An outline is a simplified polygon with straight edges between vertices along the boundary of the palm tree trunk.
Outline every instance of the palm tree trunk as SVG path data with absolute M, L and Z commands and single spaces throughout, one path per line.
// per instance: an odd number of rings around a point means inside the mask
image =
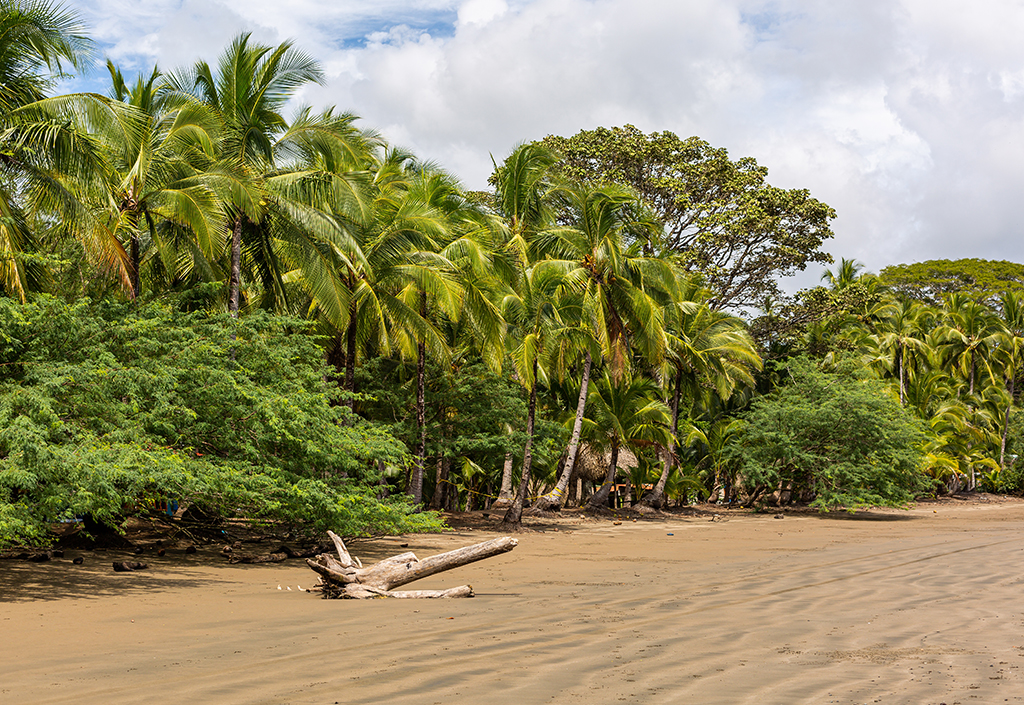
M 512 487 L 512 472 L 514 460 L 512 452 L 506 452 L 502 476 L 501 487 L 498 497 L 493 506 L 497 508 L 510 505 L 513 500 Z
M 228 302 L 228 309 L 230 316 L 237 319 L 240 303 L 240 269 L 241 247 L 242 215 L 237 215 L 233 224 L 231 245 Z
M 975 386 L 975 354 L 973 349 L 971 350 L 970 367 L 970 383 L 969 392 L 973 397 Z
M 596 493 L 589 500 L 588 507 L 592 509 L 598 509 L 607 505 L 612 488 L 615 483 L 617 468 L 617 461 L 619 452 L 619 448 L 617 440 L 613 438 L 611 448 L 611 455 L 608 472 L 604 483 Z
M 516 531 L 521 529 L 522 515 L 529 486 L 532 462 L 532 445 L 534 433 L 536 405 L 537 371 L 538 362 L 534 359 L 531 390 L 528 410 L 527 427 L 527 440 L 525 445 L 522 475 L 515 498 L 502 520 L 501 529 Z
M 346 332 L 345 376 L 345 390 L 354 394 L 355 390 L 355 384 L 354 377 L 356 354 L 356 341 L 357 325 L 355 308 L 354 303 L 350 307 L 350 317 Z M 354 398 L 350 397 L 346 403 L 350 410 L 354 411 Z
M 434 493 L 430 505 L 431 509 L 436 510 L 443 510 L 447 508 L 448 504 L 448 480 L 450 473 L 450 460 L 446 457 L 437 459 Z
M 537 507 L 543 511 L 557 510 L 561 509 L 569 482 L 574 466 L 579 444 L 592 364 L 592 359 L 589 351 L 586 352 L 580 392 L 573 429 L 567 452 L 567 459 L 554 490 L 538 500 Z
M 905 403 L 905 390 L 903 350 L 903 345 L 897 342 L 897 359 L 899 383 L 900 401 L 902 407 Z
M 133 232 L 130 237 L 130 254 L 132 270 L 130 276 L 130 281 L 132 289 L 132 300 L 137 299 L 140 293 L 141 286 L 140 283 L 140 269 L 141 263 L 140 244 L 139 239 L 137 234 Z
M 422 490 L 426 453 L 425 396 L 425 342 L 421 339 L 417 345 L 417 388 L 416 411 L 417 425 L 419 432 L 419 440 L 413 473 L 410 482 L 409 494 L 413 497 L 414 504 L 422 504 Z M 426 293 L 420 291 L 420 314 L 425 320 L 426 316 Z
M 417 427 L 419 431 L 419 439 L 409 493 L 413 498 L 415 504 L 422 504 L 422 487 L 426 453 L 425 399 L 425 354 L 424 345 L 421 341 L 418 345 L 416 414 Z
M 1010 412 L 1014 403 L 1015 381 L 1015 375 L 1011 370 L 1010 386 L 1009 390 L 1010 394 L 1010 401 L 1007 407 L 1004 418 L 1004 424 L 1001 435 L 1000 456 L 999 463 L 1001 470 L 1005 470 L 1005 453 L 1009 424 Z
M 677 367 L 677 371 L 672 406 L 672 422 L 670 438 L 665 453 L 662 472 L 652 492 L 644 497 L 640 503 L 657 509 L 665 505 L 664 492 L 668 478 L 674 466 L 674 455 L 676 435 L 678 427 L 679 407 L 681 392 L 681 385 L 683 372 L 681 367 Z

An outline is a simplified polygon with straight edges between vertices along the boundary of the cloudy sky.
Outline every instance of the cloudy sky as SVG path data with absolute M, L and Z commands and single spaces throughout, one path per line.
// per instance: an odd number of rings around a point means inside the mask
M 445 166 L 472 188 L 483 187 L 494 156 L 499 162 L 517 142 L 629 122 L 646 131 L 670 130 L 683 137 L 697 135 L 737 157 L 752 156 L 769 168 L 769 180 L 776 186 L 806 188 L 839 211 L 830 253 L 858 259 L 875 271 L 891 263 L 940 258 L 974 257 L 1023 261 L 1019 200 L 1024 192 L 1024 3 L 1014 0 L 609 0 L 72 0 L 104 52 L 128 73 L 214 59 L 237 33 L 247 31 L 264 44 L 289 40 L 322 61 L 329 82 L 303 92 L 303 102 L 353 111 L 389 139 Z M 77 86 L 105 91 L 105 71 L 96 71 Z

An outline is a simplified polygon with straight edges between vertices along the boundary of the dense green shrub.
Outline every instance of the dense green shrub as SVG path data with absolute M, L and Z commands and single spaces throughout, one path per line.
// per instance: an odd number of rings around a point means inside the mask
M 754 401 L 736 438 L 733 455 L 745 484 L 755 497 L 783 487 L 812 500 L 812 505 L 825 510 L 840 507 L 851 509 L 863 506 L 897 506 L 908 502 L 924 487 L 925 477 L 920 470 L 925 433 L 920 421 L 902 407 L 888 386 L 847 365 L 832 373 L 821 371 L 809 359 L 801 358 L 789 362 L 790 380 L 770 394 Z
M 377 461 L 396 466 L 405 462 L 407 449 L 387 431 L 348 414 L 325 375 L 322 352 L 300 321 L 258 314 L 238 320 L 202 313 L 184 314 L 159 305 L 68 303 L 45 297 L 24 305 L 0 298 L 0 544 L 46 541 L 51 523 L 86 514 L 113 527 L 157 498 L 174 498 L 218 515 L 289 522 L 315 532 L 329 528 L 344 534 L 412 530 L 439 526 L 434 514 L 414 514 L 405 499 L 378 500 Z

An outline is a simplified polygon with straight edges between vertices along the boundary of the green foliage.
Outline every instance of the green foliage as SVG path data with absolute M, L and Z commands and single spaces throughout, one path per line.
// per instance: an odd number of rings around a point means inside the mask
M 767 295 L 779 295 L 777 278 L 805 269 L 809 262 L 831 262 L 831 257 L 819 248 L 832 234 L 829 222 L 837 216 L 834 210 L 802 189 L 780 189 L 767 183 L 767 169 L 749 157 L 731 161 L 725 148 L 716 148 L 696 137 L 682 139 L 668 131 L 646 135 L 632 125 L 583 131 L 571 137 L 548 136 L 542 143 L 561 155 L 560 170 L 564 176 L 576 181 L 613 182 L 629 185 L 664 224 L 663 241 L 647 243 L 648 251 L 664 248 L 679 254 L 684 268 L 701 274 L 711 292 L 715 308 L 754 306 Z
M 853 371 L 852 364 L 844 364 L 839 372 L 825 373 L 804 357 L 790 362 L 791 381 L 771 394 L 755 401 L 744 419 L 733 454 L 748 488 L 756 497 L 783 487 L 812 500 L 812 505 L 826 511 L 836 507 L 898 506 L 911 500 L 923 486 L 922 448 L 926 438 L 921 423 L 902 408 L 886 385 Z
M 43 297 L 25 306 L 0 298 L 0 543 L 44 540 L 50 523 L 87 514 L 112 527 L 156 497 L 175 498 L 217 515 L 290 522 L 312 531 L 332 530 L 349 534 L 437 527 L 432 515 L 412 516 L 408 504 L 376 500 L 376 461 L 403 464 L 406 449 L 386 431 L 350 416 L 335 401 L 324 379 L 321 350 L 300 321 L 257 315 L 235 322 L 224 316 L 178 313 L 157 304 L 135 309 L 125 304 L 66 303 Z
M 899 297 L 913 299 L 932 305 L 939 305 L 947 294 L 959 293 L 993 307 L 1003 291 L 1024 292 L 1024 265 L 1006 261 L 993 261 L 977 259 L 962 259 L 957 260 L 931 260 L 919 263 L 891 265 L 882 269 L 879 275 L 880 283 L 889 288 Z
M 428 457 L 452 460 L 449 482 L 464 489 L 470 487 L 468 472 L 473 475 L 473 486 L 482 494 L 495 496 L 500 483 L 505 454 L 509 452 L 521 459 L 525 443 L 526 391 L 508 375 L 493 372 L 475 355 L 455 366 L 442 367 L 433 363 L 427 364 L 426 385 Z M 397 438 L 410 447 L 417 442 L 418 434 L 415 415 L 415 367 L 389 358 L 376 358 L 364 364 L 356 378 L 366 397 L 355 405 L 358 413 L 390 431 Z M 554 465 L 564 448 L 564 434 L 560 422 L 538 418 L 533 447 L 534 462 L 542 466 Z M 433 472 L 426 472 L 425 495 L 429 497 L 434 481 Z
M 815 287 L 803 290 L 784 303 L 770 298 L 760 302 L 762 314 L 750 320 L 750 334 L 757 341 L 765 359 L 777 359 L 806 353 L 819 358 L 831 353 L 850 350 L 852 345 L 839 334 L 852 322 L 864 321 L 886 298 L 872 279 L 867 281 L 855 281 L 838 288 Z

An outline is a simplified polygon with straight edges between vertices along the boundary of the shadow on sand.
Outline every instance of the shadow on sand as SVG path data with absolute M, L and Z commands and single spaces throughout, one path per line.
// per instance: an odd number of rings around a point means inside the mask
M 243 571 L 250 566 L 228 564 L 222 555 L 214 549 L 200 549 L 197 553 L 187 554 L 182 551 L 169 551 L 162 557 L 151 553 L 139 555 L 121 550 L 66 551 L 64 557 L 38 563 L 24 560 L 10 559 L 0 560 L 0 602 L 48 601 L 72 598 L 96 598 L 137 593 L 153 593 L 229 581 L 211 580 L 209 571 L 203 570 L 201 578 L 198 570 L 216 566 L 219 571 Z M 112 565 L 113 561 L 139 561 L 149 564 L 147 569 L 129 572 L 114 572 Z M 298 561 L 292 560 L 277 564 L 261 564 L 263 568 L 277 566 L 293 568 Z M 77 565 L 72 562 L 77 557 L 83 558 L 83 563 Z

